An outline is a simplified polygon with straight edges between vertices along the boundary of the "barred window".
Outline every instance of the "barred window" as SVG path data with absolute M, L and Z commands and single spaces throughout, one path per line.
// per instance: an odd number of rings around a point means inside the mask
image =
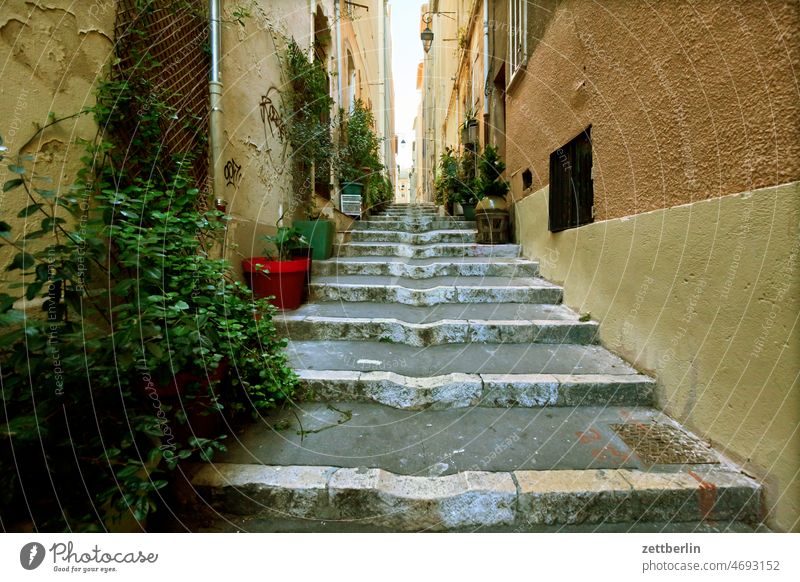
M 527 0 L 508 0 L 508 7 L 509 37 L 509 55 L 508 60 L 510 73 L 509 78 L 509 85 L 520 68 L 525 65 L 527 57 Z

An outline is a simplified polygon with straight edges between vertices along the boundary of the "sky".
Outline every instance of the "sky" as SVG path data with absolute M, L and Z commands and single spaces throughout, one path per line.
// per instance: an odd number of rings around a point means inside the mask
M 417 109 L 419 95 L 416 89 L 416 79 L 418 64 L 423 58 L 423 50 L 419 35 L 420 9 L 426 0 L 390 0 L 391 12 L 393 74 L 394 82 L 395 130 L 399 140 L 406 139 L 406 144 L 399 146 L 397 162 L 404 170 L 412 165 L 411 144 L 414 138 L 413 124 Z

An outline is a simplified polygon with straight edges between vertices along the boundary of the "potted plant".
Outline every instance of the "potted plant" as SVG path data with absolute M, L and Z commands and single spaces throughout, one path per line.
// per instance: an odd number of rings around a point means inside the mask
M 373 113 L 365 106 L 361 100 L 356 100 L 351 111 L 346 113 L 340 109 L 340 141 L 337 155 L 334 161 L 334 168 L 339 178 L 343 194 L 363 195 L 364 188 L 372 175 L 382 171 L 383 167 L 380 161 L 379 150 L 380 140 L 373 129 L 375 121 Z
M 458 202 L 457 197 L 459 175 L 460 159 L 453 149 L 448 147 L 440 156 L 439 164 L 436 178 L 434 182 L 435 200 L 438 205 L 445 206 L 447 213 L 453 215 L 454 203 Z
M 383 211 L 394 198 L 394 193 L 392 184 L 382 171 L 369 176 L 367 180 L 367 190 L 366 199 L 368 210 L 372 212 L 378 212 Z
M 504 203 L 507 194 L 510 188 L 509 184 L 502 176 L 506 166 L 498 154 L 497 149 L 493 146 L 487 145 L 478 163 L 478 170 L 477 189 L 481 198 L 487 197 L 502 198 Z
M 480 181 L 476 177 L 477 155 L 472 149 L 466 149 L 460 159 L 460 165 L 458 177 L 456 184 L 456 191 L 455 196 L 463 211 L 464 217 L 468 220 L 475 220 L 475 206 L 483 196 L 480 186 Z
M 461 132 L 461 140 L 466 149 L 478 143 L 478 122 L 476 114 L 473 108 L 469 107 L 466 111 L 464 120 L 460 128 Z
M 477 236 L 476 241 L 483 244 L 503 244 L 508 242 L 509 234 L 509 216 L 506 196 L 509 190 L 509 184 L 502 176 L 506 166 L 499 156 L 496 149 L 491 146 L 487 146 L 479 162 L 479 175 L 477 181 L 477 188 L 483 198 L 476 206 L 477 218 Z
M 310 256 L 297 258 L 298 251 L 305 249 L 307 256 L 308 242 L 295 227 L 278 226 L 277 234 L 263 237 L 266 242 L 274 246 L 276 250 L 274 254 L 268 251 L 261 257 L 253 257 L 242 261 L 243 270 L 249 286 L 257 298 L 273 298 L 269 301 L 279 309 L 290 310 L 297 309 L 303 301 L 311 262 Z

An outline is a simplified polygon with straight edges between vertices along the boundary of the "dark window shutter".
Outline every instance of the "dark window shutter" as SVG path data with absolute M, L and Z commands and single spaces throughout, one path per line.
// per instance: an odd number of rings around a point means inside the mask
M 555 232 L 576 227 L 593 222 L 593 197 L 591 127 L 589 127 L 564 146 L 550 155 L 549 189 L 549 230 Z

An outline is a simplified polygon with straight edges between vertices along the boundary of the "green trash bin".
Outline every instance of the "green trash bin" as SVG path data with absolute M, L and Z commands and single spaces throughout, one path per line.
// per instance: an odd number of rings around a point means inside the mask
M 311 258 L 315 260 L 326 260 L 331 257 L 333 248 L 335 229 L 335 222 L 327 219 L 319 219 L 317 220 L 297 220 L 293 222 L 293 226 L 297 229 L 308 242 L 312 250 Z

